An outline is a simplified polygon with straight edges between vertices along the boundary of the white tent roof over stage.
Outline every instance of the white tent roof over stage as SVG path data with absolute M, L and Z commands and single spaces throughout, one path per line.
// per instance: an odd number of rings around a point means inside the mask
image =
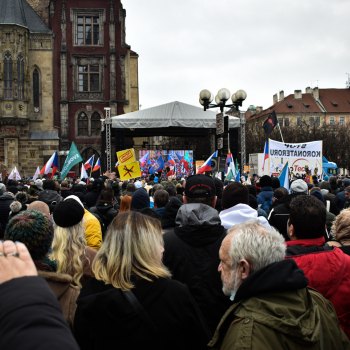
M 205 111 L 201 108 L 176 101 L 173 102 L 150 108 L 112 117 L 112 128 L 127 128 L 131 129 L 144 128 L 161 128 L 172 127 L 195 128 L 216 128 L 216 114 L 218 113 L 209 110 Z M 229 116 L 229 128 L 239 128 L 240 124 L 239 118 L 231 116 Z

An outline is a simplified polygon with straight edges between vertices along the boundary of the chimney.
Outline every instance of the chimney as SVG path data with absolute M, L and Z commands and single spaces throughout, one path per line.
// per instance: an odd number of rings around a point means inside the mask
M 273 104 L 276 104 L 278 102 L 278 98 L 277 94 L 274 94 L 273 97 Z
M 312 94 L 312 89 L 310 87 L 306 87 L 305 92 L 305 93 L 310 94 Z
M 315 89 L 314 87 L 312 91 L 313 95 L 313 96 L 315 100 L 319 100 L 319 91 L 318 87 L 315 87 Z
M 282 89 L 279 93 L 279 101 L 280 101 L 284 100 L 284 92 Z
M 302 97 L 302 91 L 300 90 L 295 90 L 294 93 L 294 98 L 297 99 L 301 99 Z

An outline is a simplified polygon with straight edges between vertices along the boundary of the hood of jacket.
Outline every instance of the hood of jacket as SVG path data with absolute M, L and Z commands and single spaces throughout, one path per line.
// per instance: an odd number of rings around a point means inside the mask
M 221 211 L 219 215 L 221 220 L 222 225 L 227 229 L 228 229 L 237 224 L 243 223 L 249 220 L 256 219 L 263 225 L 268 228 L 270 228 L 269 224 L 265 217 L 258 215 L 258 211 L 245 204 L 238 204 L 230 208 Z

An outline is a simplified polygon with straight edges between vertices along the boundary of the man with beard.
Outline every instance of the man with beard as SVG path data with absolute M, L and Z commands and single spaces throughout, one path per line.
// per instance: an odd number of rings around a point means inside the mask
M 233 302 L 221 320 L 213 337 L 209 344 L 210 348 L 223 350 L 234 349 L 321 349 L 350 349 L 350 342 L 339 326 L 336 314 L 331 303 L 314 290 L 307 288 L 307 279 L 292 259 L 285 260 L 285 243 L 283 237 L 273 228 L 268 229 L 255 220 L 237 225 L 230 229 L 220 248 L 220 261 L 219 269 L 223 286 L 223 291 Z

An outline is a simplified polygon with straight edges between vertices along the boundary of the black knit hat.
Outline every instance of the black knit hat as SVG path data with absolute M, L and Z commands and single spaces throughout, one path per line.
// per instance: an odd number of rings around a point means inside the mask
M 144 208 L 150 207 L 150 200 L 149 196 L 144 188 L 138 188 L 132 195 L 131 206 L 131 210 L 140 210 Z
M 53 238 L 53 228 L 51 220 L 47 216 L 36 210 L 26 210 L 16 215 L 8 222 L 4 236 L 4 239 L 21 242 L 26 245 L 34 261 L 43 259 L 48 252 L 51 246 Z
M 211 197 L 215 196 L 216 194 L 216 189 L 214 181 L 212 178 L 206 175 L 198 174 L 190 176 L 189 176 L 186 181 L 185 188 L 185 195 L 190 198 Z
M 56 225 L 64 228 L 73 226 L 79 223 L 82 219 L 84 215 L 84 209 L 80 203 L 76 200 L 72 198 L 66 198 L 65 200 L 60 202 L 54 207 L 53 216 L 54 221 Z

